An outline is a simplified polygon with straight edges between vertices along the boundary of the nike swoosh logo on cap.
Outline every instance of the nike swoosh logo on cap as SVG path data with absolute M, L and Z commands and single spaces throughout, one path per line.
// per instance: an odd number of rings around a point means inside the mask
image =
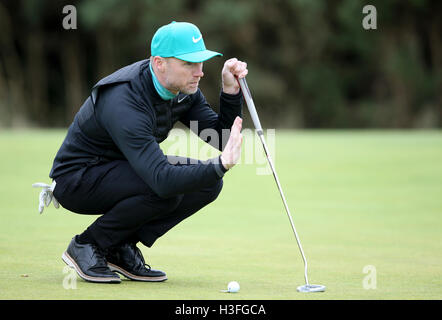
M 193 42 L 196 43 L 198 42 L 202 39 L 202 35 L 196 39 L 194 38 L 196 37 L 192 37 Z

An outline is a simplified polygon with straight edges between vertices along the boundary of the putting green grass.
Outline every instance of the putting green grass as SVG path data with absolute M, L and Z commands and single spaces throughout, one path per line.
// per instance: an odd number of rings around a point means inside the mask
M 273 177 L 260 174 L 265 164 L 246 161 L 249 154 L 243 154 L 243 161 L 225 175 L 223 191 L 217 201 L 183 222 L 164 236 L 150 249 L 140 245 L 148 263 L 167 272 L 169 280 L 163 283 L 143 283 L 124 280 L 118 285 L 91 284 L 77 278 L 74 282 L 60 257 L 73 236 L 83 231 L 96 217 L 72 214 L 63 208 L 57 210 L 51 205 L 41 216 L 38 212 L 38 190 L 31 187 L 34 182 L 50 182 L 48 175 L 55 154 L 65 135 L 64 130 L 24 130 L 0 131 L 0 299 L 291 299 L 442 299 L 442 131 L 276 131 L 274 154 L 276 168 L 309 263 L 310 283 L 327 285 L 327 292 L 310 294 L 298 293 L 295 288 L 304 283 L 304 269 L 301 257 Z M 220 293 L 232 279 L 241 284 L 241 292 L 234 294 Z M 166 151 L 176 147 L 174 139 L 169 139 L 161 146 Z M 245 133 L 245 144 L 253 141 L 254 137 Z M 253 146 L 263 150 L 259 143 Z

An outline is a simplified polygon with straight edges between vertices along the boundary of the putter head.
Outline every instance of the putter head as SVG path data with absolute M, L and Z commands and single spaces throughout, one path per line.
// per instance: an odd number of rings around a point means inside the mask
M 322 285 L 308 284 L 304 284 L 306 285 L 299 286 L 297 289 L 298 292 L 324 292 L 326 287 Z

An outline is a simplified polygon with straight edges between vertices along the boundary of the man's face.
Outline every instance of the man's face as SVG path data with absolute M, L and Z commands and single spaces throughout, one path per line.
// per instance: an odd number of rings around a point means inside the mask
M 164 79 L 166 88 L 173 93 L 177 93 L 180 92 L 186 94 L 192 94 L 197 92 L 198 87 L 200 79 L 204 76 L 203 70 L 203 63 L 194 63 L 188 62 L 174 58 L 165 58 L 165 66 Z

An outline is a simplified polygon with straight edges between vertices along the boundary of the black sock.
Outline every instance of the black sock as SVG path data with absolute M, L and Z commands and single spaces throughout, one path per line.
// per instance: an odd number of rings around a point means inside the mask
M 89 230 L 90 229 L 86 229 L 84 232 L 79 235 L 76 236 L 76 241 L 81 244 L 96 244 L 96 243 Z

